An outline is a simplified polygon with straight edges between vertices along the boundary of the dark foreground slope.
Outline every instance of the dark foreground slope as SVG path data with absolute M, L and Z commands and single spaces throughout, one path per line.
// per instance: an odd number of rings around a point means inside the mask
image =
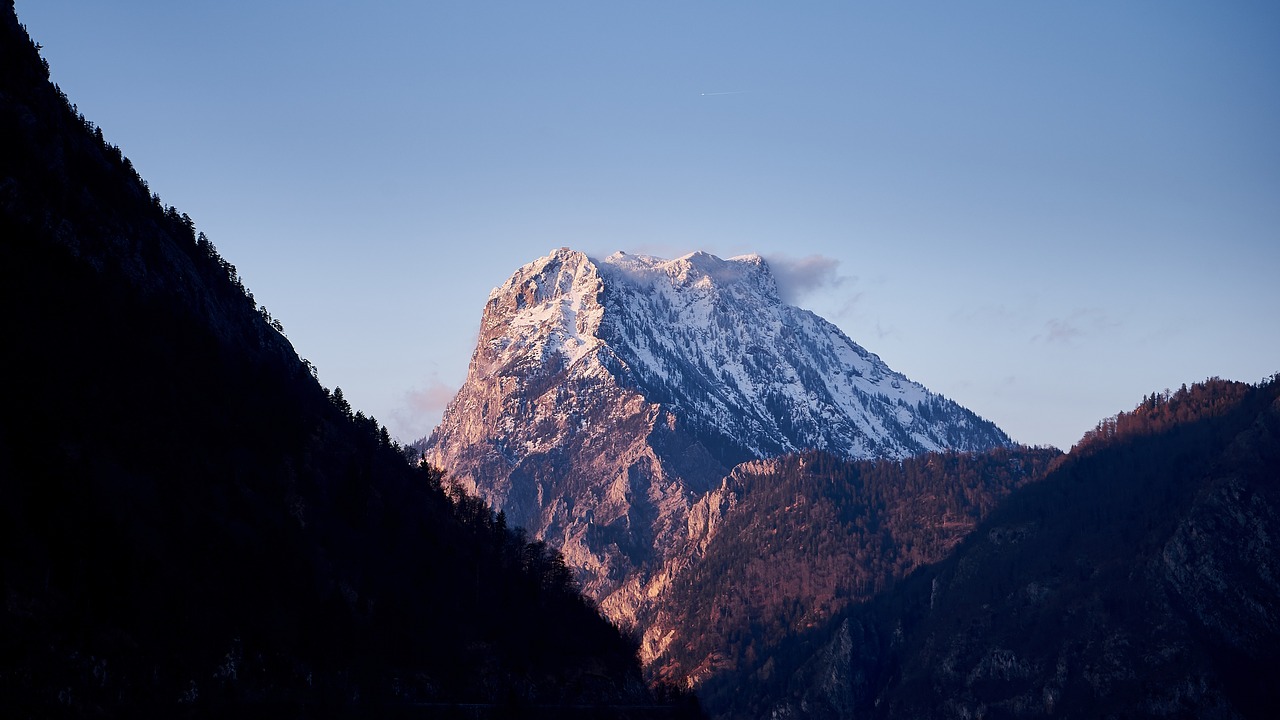
M 283 706 L 294 716 L 309 708 L 376 707 L 465 702 L 509 707 L 648 705 L 653 699 L 641 681 L 633 646 L 580 599 L 559 557 L 516 536 L 475 501 L 451 501 L 430 472 L 411 468 L 383 429 L 322 388 L 224 260 L 183 215 L 161 205 L 119 152 L 67 105 L 7 2 L 0 6 L 0 321 L 6 382 L 0 432 L 0 716 L 45 715 L 58 706 L 80 715 L 136 706 L 170 707 Z M 614 711 L 625 716 L 654 716 L 652 709 Z
M 1135 410 L 1104 422 L 1040 481 L 1013 493 L 946 561 L 916 573 L 887 594 L 834 620 L 826 631 L 793 640 L 790 652 L 805 659 L 776 669 L 790 678 L 780 694 L 747 693 L 731 700 L 731 714 L 746 717 L 912 717 L 1272 717 L 1280 695 L 1274 673 L 1280 665 L 1280 429 L 1280 378 L 1256 387 L 1217 380 L 1148 399 Z

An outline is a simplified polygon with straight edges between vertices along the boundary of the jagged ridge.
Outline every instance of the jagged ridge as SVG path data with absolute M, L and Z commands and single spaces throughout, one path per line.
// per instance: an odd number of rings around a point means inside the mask
M 646 396 L 665 404 L 704 434 L 746 448 L 752 456 L 763 457 L 804 449 L 825 449 L 851 458 L 902 457 L 942 449 L 973 450 L 1009 444 L 1008 438 L 990 423 L 894 371 L 831 324 L 811 312 L 783 303 L 767 264 L 758 254 L 724 259 L 699 252 L 674 260 L 616 253 L 598 264 L 605 282 L 600 339 L 625 360 Z

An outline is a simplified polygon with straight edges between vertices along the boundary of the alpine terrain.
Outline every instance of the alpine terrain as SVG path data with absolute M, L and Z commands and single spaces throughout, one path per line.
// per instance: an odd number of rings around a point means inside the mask
M 600 261 L 564 247 L 520 268 L 488 297 L 467 379 L 423 449 L 427 462 L 446 469 L 455 482 L 505 513 L 505 520 L 558 548 L 605 613 L 626 628 L 644 628 L 645 613 L 711 537 L 721 482 L 740 463 L 816 448 L 843 459 L 903 458 L 934 450 L 980 451 L 1012 444 L 995 425 L 899 374 L 819 316 L 783 302 L 766 261 L 755 254 L 725 259 L 698 252 L 673 260 L 618 252 Z M 663 642 L 650 634 L 641 653 L 652 658 Z

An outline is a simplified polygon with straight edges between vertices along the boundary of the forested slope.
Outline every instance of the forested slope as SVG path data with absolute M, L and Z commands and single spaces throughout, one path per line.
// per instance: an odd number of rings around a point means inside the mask
M 184 214 L 162 204 L 124 158 L 49 82 L 47 68 L 7 2 L 0 6 L 0 289 L 0 325 L 7 381 L 0 426 L 0 700 L 5 716 L 45 716 L 57 706 L 79 715 L 137 707 L 279 705 L 292 710 L 457 702 L 496 703 L 528 710 L 555 705 L 644 705 L 654 700 L 641 681 L 633 646 L 580 597 L 558 556 L 510 531 L 482 505 L 442 490 L 437 472 L 412 468 L 385 429 L 324 388 L 214 247 Z
M 650 668 L 657 675 L 676 682 L 692 678 L 710 708 L 725 706 L 747 686 L 758 692 L 781 691 L 786 678 L 777 671 L 786 661 L 792 638 L 810 636 L 842 611 L 884 593 L 915 568 L 940 561 L 1013 490 L 1040 477 L 1061 454 L 1058 450 L 1014 447 L 979 453 L 932 453 L 904 460 L 850 461 L 815 450 L 737 467 L 710 499 L 720 516 L 709 521 L 716 528 L 700 559 L 674 581 L 648 634 L 671 638 Z
M 1280 569 L 1275 538 L 1280 537 L 1280 378 L 1256 386 L 1217 380 L 1147 397 L 1136 409 L 1104 421 L 1039 481 L 1014 492 L 947 560 L 919 571 L 889 592 L 834 619 L 821 634 L 791 640 L 784 692 L 746 693 L 731 699 L 734 714 L 749 718 L 776 711 L 780 717 L 1271 717 L 1278 700 L 1273 670 L 1280 665 Z

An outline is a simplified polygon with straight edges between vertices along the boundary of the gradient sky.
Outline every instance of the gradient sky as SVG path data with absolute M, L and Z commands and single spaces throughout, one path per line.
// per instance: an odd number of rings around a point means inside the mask
M 601 256 L 620 250 L 674 257 L 699 248 L 723 256 L 755 251 L 773 260 L 792 300 L 826 317 L 895 369 L 993 420 L 1020 442 L 1068 447 L 1102 418 L 1133 407 L 1147 393 L 1216 376 L 1254 382 L 1280 370 L 1280 2 L 870 3 L 836 2 L 438 2 L 17 0 L 18 14 L 50 63 L 53 79 L 130 159 L 163 200 L 194 218 L 329 385 L 408 441 L 428 433 L 465 375 L 485 298 L 517 267 L 563 245 Z

